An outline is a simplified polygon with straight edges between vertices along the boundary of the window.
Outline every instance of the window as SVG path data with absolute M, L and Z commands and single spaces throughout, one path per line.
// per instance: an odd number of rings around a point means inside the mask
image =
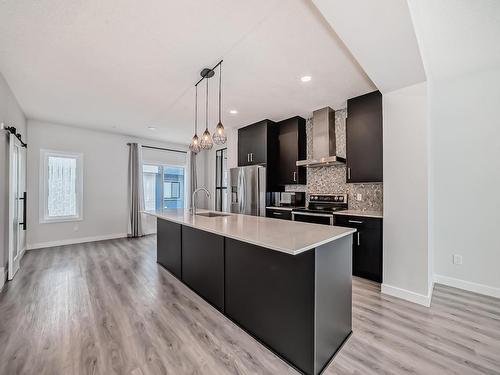
M 83 176 L 83 155 L 78 153 L 70 153 L 45 150 L 41 150 L 40 157 L 40 223 L 82 220 Z
M 184 167 L 152 164 L 143 164 L 143 184 L 144 192 L 145 210 L 152 210 L 164 208 L 184 208 Z
M 216 210 L 221 211 L 227 211 L 227 148 L 216 150 L 216 203 Z
M 171 181 L 167 182 L 164 182 L 164 198 L 167 199 L 179 199 L 180 197 L 180 183 L 176 181 Z

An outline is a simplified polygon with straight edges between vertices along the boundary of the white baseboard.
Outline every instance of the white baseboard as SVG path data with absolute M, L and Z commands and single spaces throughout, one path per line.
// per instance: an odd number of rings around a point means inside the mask
M 0 267 L 0 292 L 3 288 L 3 287 L 5 284 L 7 277 L 6 271 L 5 267 Z
M 87 237 L 70 239 L 54 241 L 36 243 L 27 245 L 27 250 L 31 250 L 44 248 L 51 247 L 82 243 L 100 241 L 127 237 L 127 233 L 122 233 L 118 234 L 106 235 L 99 236 Z
M 497 298 L 500 298 L 500 288 L 498 288 L 486 285 L 463 280 L 441 275 L 434 275 L 434 279 L 435 283 L 443 284 L 444 285 L 457 288 L 476 293 Z
M 432 295 L 432 286 L 427 295 L 417 293 L 386 284 L 381 284 L 381 293 L 402 299 L 427 307 L 430 307 Z

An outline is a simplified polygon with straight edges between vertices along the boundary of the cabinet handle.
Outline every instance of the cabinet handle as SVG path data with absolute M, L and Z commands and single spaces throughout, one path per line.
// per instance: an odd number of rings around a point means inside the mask
M 358 230 L 357 235 L 357 245 L 360 246 L 360 233 Z
M 347 169 L 348 180 L 352 179 L 351 178 L 351 169 L 349 166 Z
M 293 181 L 296 182 L 296 172 L 293 172 Z
M 278 215 L 279 216 L 284 215 L 282 213 L 278 212 L 272 212 L 273 215 Z
M 250 153 L 250 161 L 253 162 L 253 153 Z
M 247 162 L 250 162 L 250 154 L 247 154 Z
M 363 224 L 363 221 L 353 220 L 348 220 L 349 223 L 359 224 Z

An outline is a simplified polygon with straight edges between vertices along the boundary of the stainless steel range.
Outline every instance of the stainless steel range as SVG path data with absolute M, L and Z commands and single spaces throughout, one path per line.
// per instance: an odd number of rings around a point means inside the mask
M 322 224 L 330 225 L 334 225 L 334 212 L 336 212 L 348 209 L 347 194 L 311 194 L 309 197 L 309 201 L 306 208 L 294 209 L 292 212 L 292 220 L 297 221 Z

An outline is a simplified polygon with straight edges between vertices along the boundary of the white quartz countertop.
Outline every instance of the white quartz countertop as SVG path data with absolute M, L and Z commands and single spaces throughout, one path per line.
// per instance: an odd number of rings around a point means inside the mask
M 194 216 L 186 209 L 164 209 L 162 210 L 145 211 L 145 213 L 163 219 L 223 236 L 292 255 L 296 255 L 319 246 L 354 233 L 356 229 L 316 224 L 305 223 L 264 217 L 224 213 L 229 216 L 215 217 Z M 199 213 L 208 211 L 198 210 Z
M 344 210 L 342 211 L 338 211 L 333 214 L 336 215 L 344 215 L 353 216 L 364 217 L 379 218 L 383 218 L 383 213 L 379 211 L 374 211 L 348 210 Z

